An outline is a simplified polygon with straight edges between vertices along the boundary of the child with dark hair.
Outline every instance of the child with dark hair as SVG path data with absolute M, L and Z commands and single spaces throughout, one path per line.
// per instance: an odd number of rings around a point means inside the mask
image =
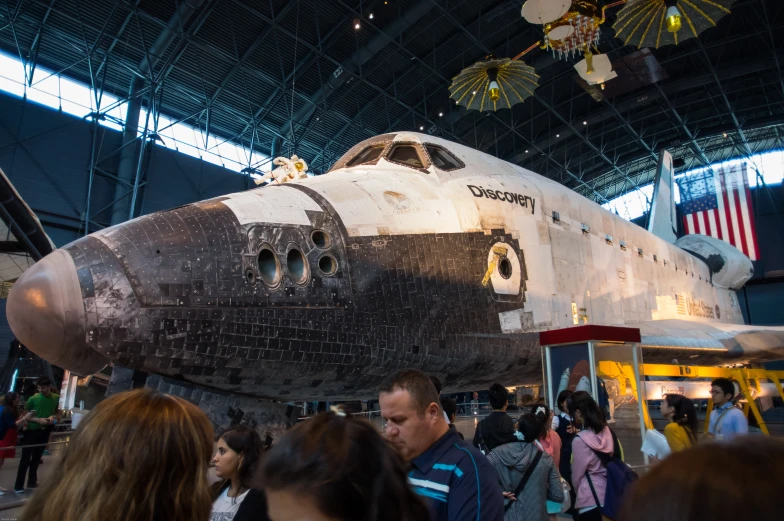
M 489 399 L 492 410 L 490 414 L 478 424 L 473 441 L 473 446 L 489 452 L 499 446 L 516 440 L 513 420 L 506 412 L 508 405 L 508 392 L 505 387 L 495 382 L 489 389 Z
M 556 432 L 552 430 L 553 413 L 546 405 L 542 404 L 533 406 L 531 411 L 537 418 L 541 425 L 541 429 L 537 441 L 541 449 L 551 456 L 555 463 L 557 469 L 560 465 L 561 447 L 562 443 L 560 438 Z
M 347 416 L 339 411 L 323 413 L 297 425 L 285 434 L 266 455 L 262 470 L 269 506 L 269 516 L 274 521 L 290 521 L 306 519 L 310 521 L 429 521 L 430 514 L 426 506 L 409 485 L 405 464 L 395 450 L 369 422 Z
M 564 390 L 559 393 L 556 401 L 559 414 L 553 418 L 552 424 L 552 428 L 558 435 L 561 441 L 561 451 L 559 461 L 559 470 L 563 478 L 571 485 L 571 468 L 572 442 L 577 430 L 575 423 L 569 413 L 567 402 L 573 391 L 568 390 Z
M 678 394 L 666 394 L 661 404 L 661 410 L 662 416 L 672 421 L 664 429 L 664 434 L 670 447 L 673 452 L 681 451 L 691 447 L 696 444 L 696 440 L 698 424 L 696 413 L 693 402 L 690 399 Z
M 524 441 L 506 444 L 497 448 L 488 454 L 488 461 L 495 467 L 505 498 L 504 521 L 548 521 L 547 500 L 561 503 L 564 499 L 559 473 L 551 456 L 537 447 L 536 442 L 541 434 L 543 427 L 542 419 L 533 414 L 524 414 L 516 424 Z
M 211 521 L 239 521 L 254 520 L 263 521 L 267 519 L 267 507 L 264 492 L 253 486 L 263 450 L 262 440 L 255 430 L 245 425 L 236 425 L 228 428 L 219 436 L 216 452 L 213 457 L 212 462 L 217 476 L 223 480 L 215 485 L 215 494 L 212 511 Z

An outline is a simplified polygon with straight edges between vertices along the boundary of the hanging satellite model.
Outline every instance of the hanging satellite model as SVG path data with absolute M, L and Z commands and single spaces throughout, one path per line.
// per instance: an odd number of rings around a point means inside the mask
M 521 14 L 530 24 L 546 24 L 559 19 L 567 13 L 572 4 L 572 0 L 529 0 L 523 4 Z
M 628 0 L 618 14 L 617 19 L 613 27 L 617 37 L 627 43 L 641 48 L 646 47 L 656 48 L 670 44 L 678 44 L 687 39 L 696 37 L 705 30 L 716 25 L 719 20 L 731 12 L 730 8 L 736 0 Z
M 567 12 L 560 18 L 543 24 L 544 37 L 543 42 L 543 48 L 552 50 L 554 54 L 560 58 L 570 58 L 580 53 L 586 52 L 598 42 L 600 26 L 604 21 L 603 11 L 599 8 L 597 0 L 573 0 Z M 526 5 L 531 1 L 538 2 L 543 0 L 529 0 Z
M 464 69 L 454 78 L 450 87 L 450 97 L 455 100 L 457 104 L 467 108 L 482 111 L 489 110 L 496 111 L 503 108 L 510 108 L 517 103 L 521 103 L 533 94 L 538 85 L 538 76 L 533 68 L 518 60 L 525 52 L 513 58 L 496 59 L 491 55 L 484 60 L 476 63 Z
M 609 58 L 606 54 L 593 54 L 590 50 L 585 53 L 585 58 L 573 66 L 583 80 L 590 85 L 604 84 L 606 82 L 617 77 L 617 73 L 613 71 L 611 62 Z
M 528 0 L 523 6 L 521 14 L 530 23 L 542 25 L 544 36 L 540 48 L 551 50 L 556 58 L 569 59 L 582 54 L 585 58 L 575 65 L 576 72 L 589 84 L 601 84 L 618 76 L 612 70 L 611 62 L 607 56 L 598 52 L 597 44 L 600 32 L 600 27 L 606 20 L 605 15 L 606 9 L 625 3 L 625 0 L 615 2 L 600 8 L 597 0 L 575 0 L 571 1 L 559 0 Z

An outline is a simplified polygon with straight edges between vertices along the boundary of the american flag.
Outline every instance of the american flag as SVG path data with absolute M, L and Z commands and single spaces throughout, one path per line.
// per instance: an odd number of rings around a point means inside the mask
M 754 261 L 759 258 L 759 251 L 749 188 L 746 163 L 715 169 L 707 169 L 701 173 L 683 178 L 678 181 L 681 197 L 684 226 L 687 234 L 702 234 L 717 238 L 733 245 Z
M 680 314 L 684 315 L 687 313 L 686 302 L 686 297 L 682 294 L 675 294 L 676 303 L 677 311 Z

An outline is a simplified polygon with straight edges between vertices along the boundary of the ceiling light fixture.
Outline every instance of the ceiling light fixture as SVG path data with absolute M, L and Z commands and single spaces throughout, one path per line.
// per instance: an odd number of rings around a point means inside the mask
M 556 134 L 556 138 L 560 138 L 560 134 Z
M 423 131 L 424 129 L 423 125 L 422 127 L 421 125 L 419 128 L 420 131 Z
M 443 113 L 441 112 L 439 112 L 438 116 L 441 117 L 443 117 Z
M 488 89 L 489 99 L 494 102 L 500 101 L 500 89 L 497 80 L 496 82 L 499 70 L 497 67 L 493 67 L 487 70 L 487 74 L 489 81 Z
M 374 17 L 373 13 L 370 13 L 369 15 L 369 19 L 371 19 L 371 21 Z
M 355 19 L 354 22 L 354 28 L 357 30 L 361 29 L 360 28 L 360 21 L 357 19 Z
M 667 30 L 671 33 L 676 33 L 682 28 L 681 14 L 677 7 L 675 0 L 668 0 L 665 2 L 668 7 L 666 13 L 667 26 Z
M 587 125 L 587 121 L 584 120 L 583 123 L 584 127 L 585 126 Z

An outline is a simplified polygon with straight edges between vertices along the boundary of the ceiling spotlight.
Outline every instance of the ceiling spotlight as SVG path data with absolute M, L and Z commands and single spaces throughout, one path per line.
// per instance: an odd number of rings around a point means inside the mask
M 681 14 L 674 2 L 669 2 L 674 5 L 669 6 L 666 12 L 667 26 L 667 30 L 672 33 L 677 33 L 681 29 L 682 25 L 681 18 Z
M 560 134 L 556 134 L 556 138 L 560 138 Z
M 584 127 L 585 126 L 587 125 L 587 121 L 584 120 L 583 123 Z
M 423 125 L 422 127 L 421 125 L 419 128 L 420 131 L 423 131 L 424 129 Z
M 725 131 L 725 133 L 723 133 L 723 137 L 726 138 L 728 137 L 728 135 Z
M 473 94 L 474 95 L 476 95 L 476 91 L 474 89 Z
M 529 150 L 526 149 L 525 152 L 526 154 L 529 153 Z
M 439 117 L 443 117 L 443 113 L 441 112 L 439 112 L 438 115 Z
M 488 88 L 489 96 L 490 100 L 495 102 L 500 99 L 500 91 L 498 83 L 495 81 L 491 81 Z
M 370 13 L 369 15 L 369 19 L 371 19 L 371 21 L 374 17 L 373 13 Z
M 357 30 L 361 29 L 360 28 L 360 21 L 357 19 L 355 19 L 354 22 L 354 28 Z

